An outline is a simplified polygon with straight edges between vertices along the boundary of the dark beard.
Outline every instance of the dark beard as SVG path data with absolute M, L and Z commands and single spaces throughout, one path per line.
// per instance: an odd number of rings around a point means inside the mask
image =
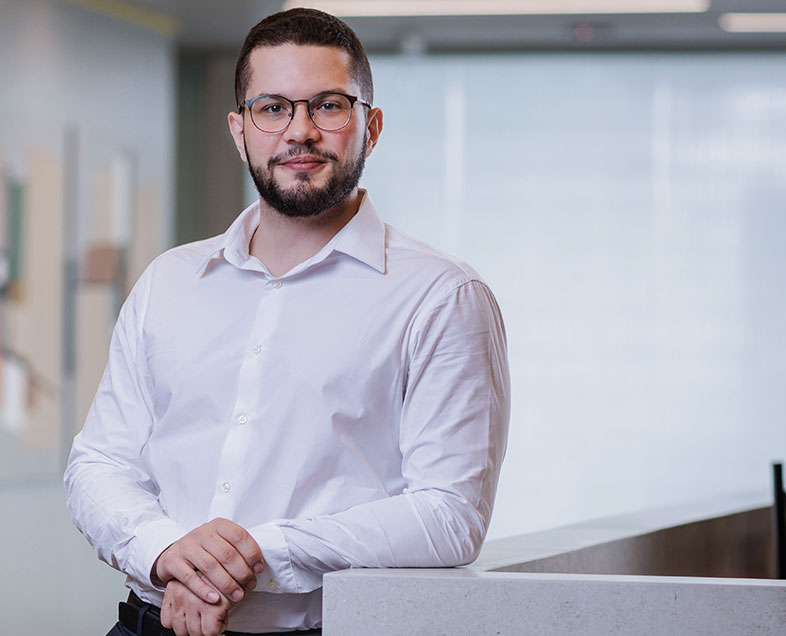
M 275 157 L 268 160 L 267 170 L 262 170 L 259 165 L 253 165 L 249 159 L 249 171 L 261 198 L 274 209 L 283 215 L 290 217 L 309 217 L 316 216 L 344 201 L 357 186 L 363 171 L 365 160 L 366 137 L 364 136 L 361 152 L 354 160 L 350 160 L 343 164 L 336 164 L 336 170 L 325 185 L 320 188 L 311 187 L 309 174 L 303 173 L 297 174 L 299 183 L 291 189 L 282 189 L 276 181 L 273 175 L 274 166 L 281 157 Z M 294 156 L 305 153 L 317 155 L 328 160 L 338 162 L 338 157 L 332 153 L 318 150 L 308 145 L 301 145 L 290 149 L 288 156 Z M 246 148 L 246 156 L 249 156 Z

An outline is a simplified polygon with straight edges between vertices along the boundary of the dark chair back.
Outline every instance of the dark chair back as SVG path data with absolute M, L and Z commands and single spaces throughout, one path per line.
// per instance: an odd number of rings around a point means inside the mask
M 786 496 L 784 492 L 783 479 L 783 463 L 773 463 L 773 479 L 774 501 L 773 509 L 774 517 L 775 554 L 776 558 L 776 577 L 780 579 L 786 579 Z

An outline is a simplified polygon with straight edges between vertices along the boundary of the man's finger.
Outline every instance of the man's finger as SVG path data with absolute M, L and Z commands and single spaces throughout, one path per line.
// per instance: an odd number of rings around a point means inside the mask
M 263 555 L 259 546 L 247 530 L 236 524 L 227 520 L 221 519 L 216 519 L 216 530 L 220 536 L 235 547 L 250 569 L 257 573 L 261 572 L 264 567 Z
M 255 587 L 256 583 L 254 572 L 233 544 L 225 540 L 217 534 L 208 544 L 204 545 L 205 549 L 228 574 L 237 584 L 239 588 L 244 587 L 249 583 L 253 581 Z M 219 591 L 223 592 L 220 581 L 214 581 L 210 573 L 205 572 L 211 582 L 218 587 Z M 235 601 L 239 600 L 224 594 Z M 213 567 L 210 563 L 206 564 Z
M 233 602 L 237 602 L 243 598 L 244 594 L 243 585 L 256 577 L 243 560 L 230 544 L 217 537 L 212 543 L 195 554 L 192 562 L 195 568 L 215 589 Z M 213 552 L 220 553 L 214 557 Z M 234 554 L 234 557 L 230 556 L 230 552 Z
M 188 636 L 188 632 L 186 622 L 186 617 L 185 612 L 179 608 L 175 608 L 172 617 L 172 627 L 171 627 L 177 636 Z
M 166 628 L 171 629 L 172 628 L 171 611 L 172 603 L 170 599 L 165 595 L 164 603 L 162 605 L 160 613 L 160 618 L 162 626 Z
M 178 580 L 184 585 L 193 593 L 205 602 L 212 604 L 218 603 L 220 599 L 219 593 L 199 575 L 196 570 L 196 566 L 183 559 L 178 559 L 171 565 L 173 578 Z
M 202 627 L 201 616 L 199 611 L 193 608 L 192 611 L 186 611 L 186 625 L 188 633 L 188 636 L 203 636 Z
M 202 631 L 205 636 L 216 636 L 223 633 L 226 629 L 227 625 L 225 612 L 219 612 L 217 607 L 214 611 L 212 607 L 209 611 L 204 611 L 201 613 L 202 627 Z

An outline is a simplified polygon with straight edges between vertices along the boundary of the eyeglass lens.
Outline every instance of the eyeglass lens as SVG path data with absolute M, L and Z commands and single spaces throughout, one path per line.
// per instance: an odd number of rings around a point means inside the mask
M 349 121 L 352 113 L 352 104 L 346 96 L 338 94 L 323 94 L 314 98 L 308 103 L 309 113 L 314 124 L 321 129 L 328 131 L 337 130 L 344 127 Z M 293 103 L 279 96 L 267 95 L 257 99 L 252 103 L 250 112 L 253 123 L 261 130 L 265 132 L 277 132 L 287 127 L 293 115 Z

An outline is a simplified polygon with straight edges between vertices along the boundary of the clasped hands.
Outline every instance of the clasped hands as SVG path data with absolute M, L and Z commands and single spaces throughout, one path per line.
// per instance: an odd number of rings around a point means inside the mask
M 258 544 L 245 529 L 229 520 L 217 518 L 193 530 L 163 551 L 154 564 L 151 572 L 153 581 L 166 586 L 161 612 L 161 622 L 164 627 L 174 630 L 177 636 L 216 636 L 226 630 L 228 610 L 257 585 L 256 575 L 264 569 L 264 560 Z

